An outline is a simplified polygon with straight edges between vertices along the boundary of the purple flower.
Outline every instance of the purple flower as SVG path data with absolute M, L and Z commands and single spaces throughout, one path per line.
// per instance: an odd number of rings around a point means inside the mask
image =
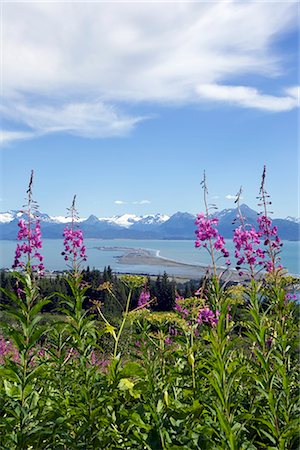
M 143 309 L 141 308 L 146 308 L 148 303 L 149 303 L 150 299 L 150 292 L 145 289 L 147 288 L 143 289 L 139 297 L 138 302 L 138 308 Z
M 282 246 L 282 243 L 280 239 L 277 234 L 278 229 L 276 226 L 272 226 L 272 220 L 265 215 L 260 215 L 257 220 L 259 231 L 259 236 L 264 240 L 264 244 L 267 248 L 264 252 L 269 255 L 269 260 L 265 261 L 264 267 L 268 273 L 273 272 L 278 269 L 281 269 L 282 267 L 279 263 L 281 259 L 277 256 Z
M 270 197 L 265 188 L 266 166 L 264 166 L 263 171 L 261 184 L 258 198 L 263 202 L 258 206 L 263 206 L 263 211 L 261 215 L 257 219 L 260 237 L 264 242 L 264 246 L 266 246 L 265 254 L 269 255 L 269 260 L 264 263 L 263 265 L 267 272 L 272 273 L 283 268 L 280 264 L 280 257 L 277 256 L 280 252 L 282 245 L 281 241 L 277 234 L 278 230 L 276 226 L 272 226 L 272 220 L 268 216 L 269 212 L 268 207 L 272 203 L 269 198 Z
M 65 261 L 72 261 L 72 267 L 75 273 L 77 272 L 79 268 L 81 263 L 87 260 L 86 252 L 86 248 L 83 242 L 83 233 L 76 224 L 77 212 L 75 206 L 75 202 L 76 196 L 74 196 L 72 204 L 68 211 L 70 211 L 71 219 L 71 226 L 67 225 L 64 230 L 63 235 L 64 239 L 63 243 L 64 247 L 64 251 L 61 252 L 61 254 L 64 258 Z
M 17 240 L 21 242 L 16 245 L 14 262 L 12 266 L 14 269 L 21 268 L 22 270 L 25 268 L 29 271 L 37 271 L 41 276 L 44 270 L 43 257 L 39 251 L 42 247 L 40 223 L 36 216 L 36 211 L 37 207 L 36 202 L 33 201 L 32 194 L 33 176 L 34 172 L 32 171 L 27 192 L 28 196 L 27 205 L 27 209 L 21 212 L 26 214 L 26 218 L 21 218 L 18 223 L 19 230 L 17 236 Z
M 197 215 L 195 223 L 197 227 L 196 232 L 195 230 L 196 236 L 195 247 L 199 248 L 203 247 L 208 249 L 210 253 L 214 250 L 219 251 L 224 258 L 229 258 L 229 253 L 225 246 L 225 242 L 224 237 L 220 235 L 217 229 L 218 222 L 218 218 L 209 218 L 202 213 Z M 225 264 L 230 265 L 230 260 L 227 260 Z M 210 246 L 206 245 L 210 242 Z
M 204 323 L 209 325 L 213 327 L 217 325 L 218 321 L 218 318 L 220 314 L 217 310 L 215 314 L 208 306 L 204 306 L 203 308 L 200 308 L 199 313 L 197 319 L 198 324 L 200 325 Z
M 40 222 L 33 217 L 26 222 L 24 219 L 20 219 L 18 225 L 20 229 L 17 236 L 17 240 L 21 241 L 24 240 L 23 244 L 17 244 L 15 252 L 15 256 L 13 266 L 14 269 L 21 268 L 23 269 L 28 263 L 28 269 L 36 270 L 41 276 L 44 270 L 43 257 L 39 251 L 42 247 L 41 233 L 40 226 Z
M 260 233 L 256 231 L 253 226 L 247 229 L 243 222 L 242 225 L 235 229 L 234 232 L 233 241 L 235 245 L 235 257 L 237 260 L 237 268 L 245 264 L 247 264 L 250 268 L 251 273 L 254 274 L 254 270 L 256 265 L 260 265 L 262 260 L 265 258 L 265 252 L 259 247 L 260 243 Z
M 285 296 L 285 302 L 288 303 L 288 301 L 295 300 L 297 300 L 297 296 L 296 294 L 288 293 Z

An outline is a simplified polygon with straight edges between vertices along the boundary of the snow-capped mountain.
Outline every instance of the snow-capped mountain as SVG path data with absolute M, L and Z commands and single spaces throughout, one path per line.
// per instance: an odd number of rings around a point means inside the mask
M 119 216 L 107 217 L 98 217 L 92 214 L 87 218 L 79 218 L 80 226 L 86 238 L 93 238 L 112 239 L 116 238 L 139 239 L 194 239 L 195 233 L 195 215 L 184 212 L 177 212 L 170 217 L 164 214 L 152 214 L 141 216 L 130 214 L 124 214 Z M 70 222 L 70 218 L 66 218 L 61 216 L 50 216 L 44 213 L 38 212 L 41 223 L 42 234 L 44 238 L 60 238 L 66 223 Z M 15 239 L 18 231 L 18 221 L 24 213 L 12 210 L 0 213 L 0 239 Z M 289 217 L 286 219 L 272 219 L 273 224 L 278 227 L 279 236 L 283 239 L 290 240 L 300 240 L 300 220 Z M 220 233 L 226 238 L 232 238 L 233 230 L 239 224 L 236 220 L 237 216 L 237 208 L 223 210 L 214 214 L 219 220 L 218 228 Z M 256 227 L 258 213 L 250 208 L 246 205 L 241 205 L 241 210 L 246 222 Z
M 129 228 L 134 224 L 138 222 L 146 225 L 159 224 L 164 222 L 169 219 L 169 215 L 159 214 L 153 214 L 140 216 L 132 214 L 128 214 L 118 215 L 110 217 L 98 217 L 98 218 L 94 215 L 89 216 L 89 218 L 79 218 L 77 222 L 91 221 L 91 217 L 95 221 L 105 222 L 117 225 L 122 227 Z M 69 217 L 61 216 L 51 216 L 36 211 L 36 215 L 43 221 L 51 222 L 56 223 L 68 223 L 71 221 Z M 11 211 L 0 213 L 0 223 L 7 223 L 11 222 L 17 218 L 20 218 L 23 214 L 22 212 L 11 210 Z
M 300 223 L 300 218 L 298 218 L 289 216 L 284 219 L 292 222 Z
M 0 213 L 0 223 L 8 223 L 12 221 L 16 216 L 17 218 L 17 214 L 14 214 L 13 210 L 8 212 Z
M 122 214 L 124 215 L 119 215 L 111 217 L 105 218 L 99 218 L 98 220 L 102 222 L 106 222 L 108 223 L 115 224 L 122 227 L 129 228 L 136 224 L 150 225 L 162 223 L 169 219 L 169 216 L 162 214 L 149 215 L 139 216 L 132 214 Z
M 61 216 L 51 216 L 49 217 L 50 221 L 51 221 L 55 223 L 68 223 L 70 222 L 70 218 L 69 217 Z M 79 217 L 78 222 L 81 222 L 87 219 L 85 218 L 80 218 Z

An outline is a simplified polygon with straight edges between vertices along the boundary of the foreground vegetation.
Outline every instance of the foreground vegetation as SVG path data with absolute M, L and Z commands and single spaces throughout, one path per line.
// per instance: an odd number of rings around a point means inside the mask
M 261 229 L 267 225 L 267 236 L 241 225 L 236 233 L 238 269 L 244 275 L 246 270 L 249 281 L 233 286 L 221 280 L 216 271 L 217 251 L 229 262 L 224 240 L 217 232 L 217 224 L 208 214 L 199 216 L 197 222 L 197 247 L 206 246 L 212 255 L 212 268 L 194 294 L 187 298 L 177 292 L 169 311 L 161 311 L 149 289 L 149 281 L 143 276 L 122 276 L 118 279 L 101 279 L 97 287 L 84 280 L 80 265 L 86 254 L 81 233 L 75 225 L 76 213 L 74 201 L 70 210 L 73 225 L 65 233 L 63 257 L 70 266 L 60 290 L 41 297 L 40 274 L 43 270 L 39 229 L 32 217 L 32 178 L 29 186 L 28 221 L 20 226 L 19 240 L 27 243 L 17 248 L 15 263 L 14 282 L 1 291 L 7 301 L 3 307 L 3 336 L 0 341 L 0 449 L 145 449 L 235 450 L 248 449 L 291 450 L 299 448 L 299 358 L 298 337 L 299 307 L 290 291 L 294 280 L 284 274 L 278 263 L 280 241 L 270 222 L 263 219 Z M 55 321 L 43 321 L 43 314 L 55 299 Z M 258 251 L 262 239 L 267 249 Z M 204 198 L 206 207 L 206 186 L 204 178 Z M 267 196 L 262 182 L 264 203 Z M 114 305 L 113 313 L 108 307 Z

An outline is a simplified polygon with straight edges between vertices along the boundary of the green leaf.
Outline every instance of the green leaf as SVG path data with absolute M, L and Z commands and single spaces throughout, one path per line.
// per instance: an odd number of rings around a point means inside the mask
M 130 421 L 135 425 L 148 431 L 151 429 L 151 426 L 147 424 L 143 421 L 141 417 L 137 412 L 133 412 L 130 417 Z
M 158 414 L 163 410 L 164 406 L 163 402 L 160 398 L 157 403 L 156 410 Z
M 139 364 L 135 362 L 129 362 L 125 364 L 123 368 L 120 372 L 120 375 L 122 378 L 133 377 L 143 378 L 145 375 L 145 369 Z
M 119 383 L 118 386 L 118 388 L 122 391 L 128 391 L 133 389 L 134 385 L 134 383 L 127 378 L 122 378 Z

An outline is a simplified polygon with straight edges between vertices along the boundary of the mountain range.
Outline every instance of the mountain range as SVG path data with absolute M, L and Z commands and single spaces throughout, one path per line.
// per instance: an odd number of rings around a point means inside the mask
M 79 219 L 80 226 L 86 238 L 119 239 L 194 239 L 195 235 L 195 215 L 185 212 L 177 212 L 170 217 L 164 214 L 158 214 L 139 216 L 132 214 L 125 214 L 118 216 L 99 218 L 94 215 L 84 218 Z M 44 238 L 61 238 L 66 223 L 71 222 L 69 218 L 58 216 L 50 216 L 44 213 L 38 212 L 37 214 L 40 218 L 42 234 Z M 0 240 L 15 240 L 18 230 L 18 221 L 25 214 L 18 211 L 10 211 L 0 213 Z M 272 223 L 278 227 L 278 233 L 281 239 L 295 241 L 300 240 L 300 223 L 299 219 L 288 217 L 285 219 L 272 219 Z M 233 223 L 237 217 L 237 208 L 223 210 L 214 214 L 219 220 L 218 231 L 226 238 L 232 238 L 234 228 L 238 226 L 238 222 Z M 243 203 L 241 210 L 246 222 L 256 227 L 257 221 L 258 213 Z

